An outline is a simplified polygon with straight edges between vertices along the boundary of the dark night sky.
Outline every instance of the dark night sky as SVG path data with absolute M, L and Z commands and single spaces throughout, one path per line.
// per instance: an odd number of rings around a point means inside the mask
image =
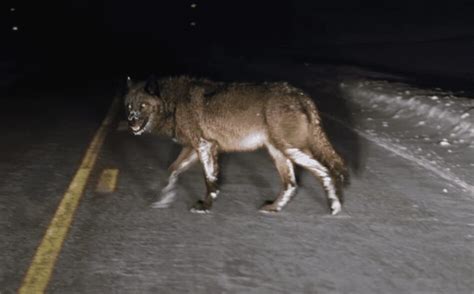
M 152 1 L 148 0 L 120 1 L 105 0 L 101 1 L 81 0 L 71 1 L 2 1 L 2 20 L 11 23 L 19 22 L 25 31 L 44 36 L 66 37 L 87 38 L 87 34 L 123 34 L 127 33 L 146 34 L 153 40 L 181 39 L 195 32 L 208 40 L 219 41 L 225 39 L 235 39 L 239 42 L 250 40 L 259 40 L 263 41 L 279 39 L 281 43 L 286 43 L 302 30 L 311 38 L 318 39 L 325 36 L 319 33 L 337 33 L 342 34 L 356 31 L 368 33 L 392 29 L 397 29 L 446 25 L 444 26 L 472 25 L 473 21 L 474 3 L 470 1 L 445 1 L 438 3 L 431 1 L 352 1 L 342 0 L 323 3 L 316 1 L 236 1 Z M 17 7 L 16 13 L 9 13 L 8 7 Z M 192 20 L 198 24 L 193 29 L 189 25 Z M 197 3 L 196 9 L 189 6 L 193 3 Z M 8 27 L 2 22 L 2 30 Z
M 103 68 L 119 62 L 125 63 L 146 64 L 151 62 L 155 65 L 160 62 L 181 59 L 191 56 L 207 57 L 217 48 L 227 47 L 227 52 L 237 55 L 253 55 L 282 54 L 295 57 L 325 56 L 329 58 L 340 58 L 340 46 L 347 44 L 412 41 L 474 37 L 474 3 L 470 1 L 373 1 L 240 1 L 111 1 L 74 0 L 70 1 L 2 1 L 1 14 L 1 32 L 6 41 L 2 51 L 2 59 L 16 58 L 23 60 L 46 60 L 50 63 L 63 63 L 65 58 L 70 62 L 80 64 L 92 64 L 97 61 Z M 14 25 L 18 25 L 19 29 L 16 33 L 10 29 Z M 9 7 L 16 7 L 16 12 L 10 12 Z M 196 8 L 191 8 L 191 3 L 197 3 Z

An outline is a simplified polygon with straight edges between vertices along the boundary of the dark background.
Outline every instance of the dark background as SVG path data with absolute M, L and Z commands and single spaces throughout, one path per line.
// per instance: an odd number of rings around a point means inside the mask
M 341 218 L 329 217 L 322 190 L 310 174 L 300 174 L 301 193 L 278 218 L 258 215 L 257 208 L 278 193 L 279 179 L 269 157 L 263 152 L 225 156 L 222 165 L 223 194 L 209 218 L 186 212 L 205 191 L 199 165 L 182 177 L 175 207 L 159 211 L 149 208 L 166 182 L 167 168 L 180 148 L 168 141 L 146 136 L 135 137 L 124 130 L 125 112 L 120 112 L 110 128 L 58 260 L 47 292 L 62 293 L 160 293 L 173 291 L 177 293 L 259 292 L 263 292 L 454 293 L 472 293 L 472 197 L 445 179 L 462 170 L 462 179 L 467 179 L 472 150 L 451 138 L 458 120 L 436 131 L 431 110 L 424 114 L 396 120 L 378 109 L 363 112 L 347 103 L 339 81 L 357 82 L 343 75 L 353 73 L 347 66 L 317 66 L 322 63 L 369 67 L 429 81 L 431 87 L 474 87 L 474 1 L 378 1 L 334 0 L 328 1 L 196 0 L 197 8 L 191 8 L 192 1 L 134 0 L 74 0 L 18 1 L 0 0 L 0 106 L 0 293 L 16 293 L 37 247 L 100 124 L 104 119 L 118 88 L 125 85 L 125 74 L 139 79 L 150 75 L 189 74 L 220 79 L 244 79 L 254 81 L 281 77 L 308 92 L 316 101 L 329 137 L 351 167 L 354 175 Z M 105 168 L 120 169 L 117 190 L 109 195 L 94 192 L 100 173 Z M 420 155 L 419 161 L 408 161 L 377 145 L 408 146 L 406 158 Z M 402 97 L 412 100 L 432 99 L 431 91 L 420 87 Z M 466 115 L 471 107 L 461 102 L 442 113 L 448 121 L 450 109 Z M 445 180 L 415 162 L 421 162 L 432 168 L 444 167 Z M 388 97 L 404 88 L 389 83 L 374 94 L 388 90 Z M 445 91 L 436 102 L 456 101 Z M 450 140 L 451 147 L 440 147 L 442 137 Z M 431 117 L 423 127 L 417 119 Z M 377 133 L 388 121 L 391 127 Z M 409 146 L 424 147 L 419 153 Z M 366 141 L 364 133 L 377 139 Z M 384 80 L 388 75 L 374 74 Z
M 230 56 L 246 61 L 263 58 L 277 60 L 289 59 L 297 61 L 354 64 L 421 75 L 462 80 L 467 86 L 473 79 L 474 1 L 444 1 L 439 3 L 431 1 L 232 1 L 111 1 L 74 0 L 70 1 L 2 1 L 0 14 L 2 39 L 0 60 L 2 77 L 14 74 L 21 76 L 41 73 L 43 77 L 74 75 L 104 76 L 129 74 L 143 76 L 153 72 L 160 74 L 193 73 L 205 68 L 207 62 Z M 19 26 L 17 31 L 12 30 L 12 26 Z M 191 3 L 196 3 L 196 8 L 191 8 Z

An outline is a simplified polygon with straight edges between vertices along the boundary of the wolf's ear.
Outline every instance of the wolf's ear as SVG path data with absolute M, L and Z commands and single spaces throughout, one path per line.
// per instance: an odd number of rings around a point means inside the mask
M 146 82 L 145 87 L 145 91 L 151 95 L 160 96 L 159 86 L 158 79 L 153 75 L 151 75 Z
M 127 76 L 126 80 L 127 82 L 127 88 L 129 89 L 133 86 L 133 82 L 130 76 Z

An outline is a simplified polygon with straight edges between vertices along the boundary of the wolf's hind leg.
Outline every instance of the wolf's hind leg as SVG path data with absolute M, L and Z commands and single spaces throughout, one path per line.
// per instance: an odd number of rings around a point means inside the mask
M 307 150 L 303 151 L 297 148 L 289 148 L 284 151 L 295 163 L 307 169 L 320 179 L 326 192 L 328 198 L 329 204 L 331 210 L 331 214 L 334 215 L 341 211 L 341 202 L 338 196 L 336 187 L 335 182 L 331 173 L 327 167 L 326 167 L 313 157 L 312 153 Z
M 218 167 L 217 157 L 218 155 L 217 145 L 215 143 L 208 141 L 204 139 L 200 139 L 199 145 L 197 151 L 204 170 L 207 192 L 204 200 L 200 200 L 192 207 L 191 212 L 198 213 L 208 213 L 212 206 L 213 201 L 217 196 L 219 192 L 217 187 Z
M 266 146 L 269 153 L 273 159 L 276 166 L 281 179 L 283 185 L 283 189 L 280 193 L 278 197 L 271 203 L 265 205 L 261 207 L 260 211 L 265 213 L 272 212 L 277 212 L 281 210 L 290 200 L 295 194 L 297 186 L 294 171 L 294 167 L 292 161 L 289 159 L 280 151 L 270 144 Z
M 190 147 L 183 147 L 183 148 L 177 158 L 170 167 L 169 169 L 171 173 L 168 179 L 168 184 L 162 189 L 159 200 L 153 203 L 152 206 L 154 208 L 165 208 L 169 206 L 174 200 L 176 196 L 176 184 L 179 175 L 185 171 L 197 161 L 198 157 L 195 151 Z

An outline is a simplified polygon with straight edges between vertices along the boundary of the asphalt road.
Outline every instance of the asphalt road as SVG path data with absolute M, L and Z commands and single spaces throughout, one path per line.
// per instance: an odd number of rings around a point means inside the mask
M 471 293 L 474 289 L 474 241 L 473 198 L 461 191 L 454 190 L 444 193 L 444 180 L 372 143 L 358 137 L 345 128 L 326 118 L 325 123 L 337 148 L 351 161 L 358 162 L 346 195 L 342 214 L 330 217 L 321 187 L 311 175 L 303 171 L 299 172 L 299 189 L 296 196 L 281 213 L 274 215 L 261 214 L 257 211 L 263 201 L 275 198 L 280 186 L 279 179 L 268 155 L 263 151 L 225 155 L 221 157 L 221 192 L 210 215 L 191 214 L 188 209 L 204 194 L 203 174 L 198 165 L 180 177 L 177 202 L 167 209 L 154 209 L 150 207 L 167 179 L 167 168 L 179 151 L 179 146 L 166 139 L 147 136 L 136 137 L 112 127 L 103 147 L 48 285 L 47 293 Z M 80 99 L 81 95 L 96 97 L 112 92 L 96 86 L 80 93 L 62 90 L 53 94 L 42 91 L 33 93 L 35 97 L 17 96 L 29 100 L 27 115 L 19 107 L 11 111 L 10 124 L 1 126 L 2 140 L 0 147 L 0 227 L 2 234 L 0 245 L 0 293 L 12 293 L 17 290 L 56 207 L 68 185 L 95 130 L 105 114 L 103 106 L 107 99 Z M 108 194 L 95 192 L 100 171 L 107 168 L 119 169 L 116 191 Z M 38 113 L 37 108 L 48 109 Z

